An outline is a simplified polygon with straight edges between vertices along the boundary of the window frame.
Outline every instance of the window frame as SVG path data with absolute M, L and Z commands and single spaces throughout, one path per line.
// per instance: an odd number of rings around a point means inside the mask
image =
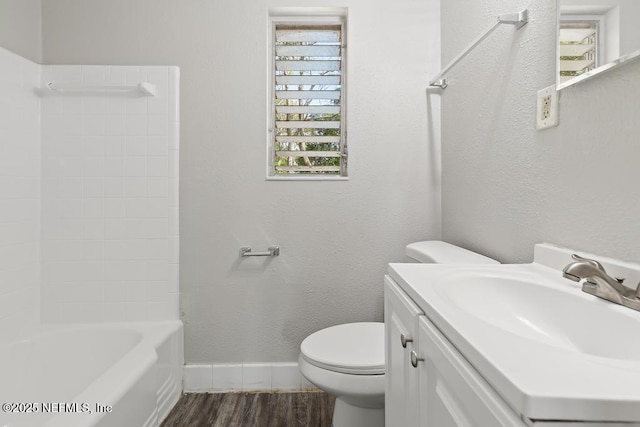
M 346 59 L 347 33 L 347 9 L 340 7 L 288 7 L 286 8 L 270 8 L 268 18 L 268 68 L 267 127 L 266 180 L 271 181 L 343 181 L 348 180 L 348 157 L 346 111 L 346 74 L 347 63 Z M 279 174 L 275 171 L 275 100 L 275 41 L 277 25 L 340 25 L 342 42 L 341 47 L 340 131 L 341 172 L 334 174 L 315 174 L 301 173 Z

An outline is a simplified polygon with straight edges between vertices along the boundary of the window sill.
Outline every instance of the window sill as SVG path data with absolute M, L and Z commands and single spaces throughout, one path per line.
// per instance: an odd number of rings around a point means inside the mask
M 348 177 L 342 176 L 304 176 L 298 175 L 296 176 L 267 176 L 265 181 L 348 181 Z

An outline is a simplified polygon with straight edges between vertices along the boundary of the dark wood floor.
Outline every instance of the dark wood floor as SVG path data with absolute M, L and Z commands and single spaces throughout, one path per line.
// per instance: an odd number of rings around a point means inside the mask
M 212 426 L 219 427 L 330 427 L 335 398 L 323 392 L 268 393 L 264 392 L 240 392 L 236 393 L 184 393 L 160 427 L 206 427 Z

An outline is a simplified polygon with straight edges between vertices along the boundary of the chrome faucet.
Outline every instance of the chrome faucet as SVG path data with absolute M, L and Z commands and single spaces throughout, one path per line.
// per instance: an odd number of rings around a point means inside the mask
M 635 290 L 622 285 L 624 279 L 620 278 L 614 278 L 607 274 L 602 264 L 595 260 L 585 258 L 573 253 L 572 258 L 576 261 L 567 265 L 563 270 L 564 277 L 577 282 L 584 280 L 582 287 L 582 291 L 632 309 L 640 311 L 640 283 Z

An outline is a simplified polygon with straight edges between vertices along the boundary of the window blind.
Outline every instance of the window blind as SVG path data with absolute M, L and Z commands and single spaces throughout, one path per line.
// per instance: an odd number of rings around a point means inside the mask
M 297 174 L 329 174 L 346 176 L 346 145 L 344 131 L 344 101 L 343 30 L 341 24 L 331 25 L 306 24 L 302 25 L 275 24 L 273 74 L 273 157 L 272 174 L 278 175 Z

